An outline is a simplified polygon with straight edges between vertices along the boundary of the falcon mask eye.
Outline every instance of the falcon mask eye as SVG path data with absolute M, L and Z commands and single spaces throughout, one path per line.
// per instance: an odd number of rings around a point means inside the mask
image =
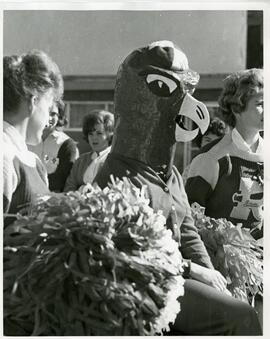
M 148 74 L 146 78 L 146 82 L 151 92 L 158 96 L 163 97 L 169 97 L 174 91 L 177 87 L 177 86 L 176 82 L 171 79 L 161 75 L 157 74 Z

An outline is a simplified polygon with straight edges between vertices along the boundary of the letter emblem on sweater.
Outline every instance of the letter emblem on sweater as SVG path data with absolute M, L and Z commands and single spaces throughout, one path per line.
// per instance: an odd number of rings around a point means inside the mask
M 251 212 L 255 219 L 259 222 L 263 219 L 263 187 L 258 177 L 256 169 L 252 170 L 241 165 L 241 176 L 240 181 L 239 190 L 233 194 L 232 199 L 234 206 L 231 212 L 230 217 L 234 218 L 239 219 L 247 220 Z

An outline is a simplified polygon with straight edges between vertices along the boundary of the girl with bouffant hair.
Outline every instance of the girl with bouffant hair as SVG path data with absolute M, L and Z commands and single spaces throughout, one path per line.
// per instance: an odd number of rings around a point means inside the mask
M 91 137 L 89 141 L 89 136 L 92 132 L 94 130 L 94 126 L 100 124 L 104 125 L 104 130 L 106 133 L 106 139 L 108 143 L 108 145 L 111 145 L 113 136 L 114 126 L 114 115 L 106 110 L 102 110 L 96 109 L 97 110 L 93 110 L 83 118 L 83 125 L 82 127 L 83 137 L 86 142 L 90 144 L 90 145 L 94 151 L 97 151 L 97 147 L 91 143 Z M 98 147 L 99 148 L 102 146 Z
M 3 94 L 4 110 L 3 114 L 4 118 L 3 126 L 4 154 L 3 160 L 4 184 L 3 192 L 4 208 L 4 213 L 12 214 L 16 214 L 21 208 L 26 207 L 29 203 L 33 203 L 37 195 L 41 195 L 48 192 L 46 171 L 38 157 L 33 153 L 29 151 L 26 144 L 36 145 L 41 141 L 43 130 L 49 119 L 49 113 L 55 101 L 57 101 L 63 96 L 63 78 L 57 65 L 44 51 L 34 50 L 19 56 L 5 56 L 3 60 Z M 12 220 L 9 218 L 5 218 L 5 225 Z
M 224 87 L 219 98 L 219 107 L 224 119 L 231 128 L 230 132 L 221 139 L 204 147 L 199 155 L 192 160 L 186 186 L 187 193 L 190 203 L 196 202 L 205 207 L 205 214 L 214 218 L 225 218 L 236 224 L 240 224 L 244 227 L 249 228 L 256 239 L 262 237 L 263 212 L 263 139 L 260 134 L 263 130 L 263 91 L 264 83 L 262 70 L 254 68 L 233 73 L 224 80 Z
M 97 173 L 106 159 L 110 151 L 113 137 L 114 125 L 114 115 L 108 111 L 95 109 L 91 111 L 83 118 L 82 131 L 84 140 L 89 144 L 91 151 L 83 154 L 76 160 L 66 181 L 64 191 L 74 191 L 87 183 L 92 183 Z

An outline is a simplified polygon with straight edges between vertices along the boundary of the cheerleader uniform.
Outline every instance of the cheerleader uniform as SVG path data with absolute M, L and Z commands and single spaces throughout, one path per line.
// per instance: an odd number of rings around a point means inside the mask
M 188 178 L 185 186 L 188 197 L 190 203 L 197 202 L 202 206 L 204 206 L 206 215 L 215 218 L 225 218 L 236 224 L 241 223 L 243 227 L 251 229 L 261 228 L 263 218 L 263 139 L 259 136 L 258 144 L 256 152 L 252 152 L 237 130 L 233 129 L 229 134 L 225 135 L 222 139 L 216 140 L 204 147 L 199 154 L 193 160 L 189 168 Z
M 35 202 L 36 198 L 40 195 L 44 195 L 49 193 L 46 169 L 35 153 L 29 151 L 25 142 L 25 141 L 16 128 L 4 121 L 3 124 L 3 212 L 9 214 L 15 214 L 20 210 Z M 4 218 L 4 225 L 6 226 L 15 219 L 9 216 Z

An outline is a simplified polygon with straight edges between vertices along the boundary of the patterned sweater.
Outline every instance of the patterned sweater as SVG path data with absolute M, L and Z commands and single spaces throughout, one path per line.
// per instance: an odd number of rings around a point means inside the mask
M 223 137 L 222 139 L 216 140 L 204 147 L 199 154 L 193 160 L 190 166 L 186 186 L 186 190 L 188 197 L 190 203 L 197 202 L 206 208 L 206 215 L 215 218 L 226 218 L 235 224 L 241 223 L 243 227 L 254 228 L 262 224 L 263 216 L 263 140 L 260 136 L 256 153 L 252 152 L 235 128 L 233 131 Z
M 46 170 L 38 157 L 33 153 L 28 150 L 24 140 L 17 130 L 11 125 L 4 121 L 3 126 L 3 209 L 4 213 L 15 214 L 21 209 L 27 207 L 29 204 L 34 202 L 38 195 L 49 194 Z M 7 217 L 4 221 L 5 226 L 15 219 Z

